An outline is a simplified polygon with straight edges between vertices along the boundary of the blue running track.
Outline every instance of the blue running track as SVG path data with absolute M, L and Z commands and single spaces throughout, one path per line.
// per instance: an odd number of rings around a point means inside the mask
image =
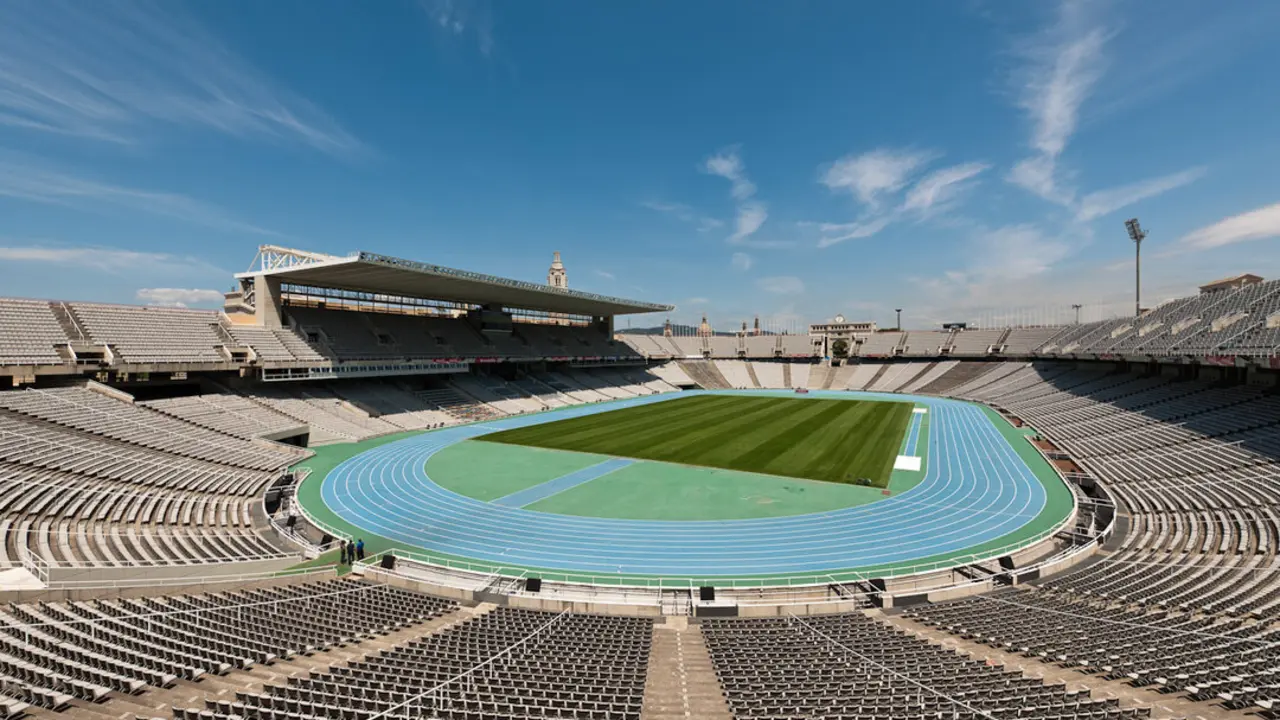
M 774 518 L 708 521 L 643 521 L 559 515 L 520 509 L 512 495 L 497 502 L 475 500 L 440 487 L 424 471 L 426 460 L 446 446 L 491 432 L 688 396 L 687 392 L 575 408 L 441 430 L 389 443 L 348 459 L 332 470 L 322 483 L 322 499 L 329 508 L 350 523 L 411 547 L 504 565 L 589 573 L 617 573 L 674 577 L 774 575 L 843 571 L 892 563 L 907 563 L 967 549 L 1012 533 L 1033 520 L 1047 504 L 1045 488 L 980 407 L 933 397 L 893 396 L 928 407 L 930 420 L 928 467 L 924 479 L 909 491 L 874 503 L 822 513 Z M 817 391 L 808 397 L 870 398 L 873 394 Z M 587 470 L 610 471 L 598 465 Z

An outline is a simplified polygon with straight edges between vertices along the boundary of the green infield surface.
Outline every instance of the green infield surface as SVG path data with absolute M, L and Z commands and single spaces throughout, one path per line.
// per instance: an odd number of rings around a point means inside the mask
M 518 505 L 532 511 L 591 517 L 648 520 L 723 520 L 774 517 L 824 512 L 884 500 L 882 489 L 716 468 L 640 460 L 586 482 Z M 444 488 L 475 499 L 492 501 L 610 459 L 606 456 L 535 447 L 467 440 L 442 449 L 427 461 L 425 469 L 432 481 Z M 898 492 L 899 474 L 896 470 L 890 488 Z
M 853 483 L 859 478 L 868 478 L 875 487 L 888 487 L 895 459 L 911 420 L 912 402 L 810 399 L 724 395 L 700 395 L 485 435 L 479 441 L 555 449 L 842 483 Z

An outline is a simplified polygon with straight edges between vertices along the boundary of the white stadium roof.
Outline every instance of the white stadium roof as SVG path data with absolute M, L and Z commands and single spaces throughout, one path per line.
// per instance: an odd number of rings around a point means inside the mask
M 625 299 L 544 285 L 361 251 L 344 257 L 325 255 L 263 245 L 258 254 L 259 267 L 236 275 L 240 279 L 262 276 L 279 278 L 284 283 L 359 292 L 475 304 L 497 304 L 507 307 L 580 315 L 603 316 L 670 311 L 674 306 Z

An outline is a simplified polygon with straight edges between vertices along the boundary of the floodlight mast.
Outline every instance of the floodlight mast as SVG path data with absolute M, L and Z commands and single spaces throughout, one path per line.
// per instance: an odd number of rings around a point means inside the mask
M 1141 285 L 1140 262 L 1140 249 L 1142 241 L 1146 238 L 1146 233 L 1142 229 L 1137 218 L 1133 218 L 1126 221 L 1125 224 L 1129 236 L 1135 245 L 1135 317 L 1141 316 L 1141 308 L 1140 291 Z
M 1080 311 L 1083 305 L 1079 304 L 1073 304 L 1072 307 L 1075 311 L 1075 324 L 1079 325 L 1080 321 Z

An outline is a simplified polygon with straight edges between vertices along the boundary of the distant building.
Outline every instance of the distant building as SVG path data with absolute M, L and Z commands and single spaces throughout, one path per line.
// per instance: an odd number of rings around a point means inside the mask
M 705 314 L 704 314 L 697 331 L 697 337 L 710 337 L 714 334 Z
M 862 322 L 855 322 L 847 321 L 844 316 L 839 314 L 830 322 L 809 325 L 809 333 L 815 344 L 825 344 L 828 353 L 832 343 L 841 339 L 845 340 L 851 352 L 856 342 L 878 331 L 878 326 L 874 321 Z
M 562 290 L 568 289 L 567 280 L 567 274 L 561 259 L 561 255 L 559 251 L 554 252 L 553 261 L 549 269 L 547 279 L 547 284 L 553 288 Z
M 1200 286 L 1199 290 L 1201 294 L 1217 292 L 1227 290 L 1239 289 L 1246 286 L 1263 282 L 1263 277 L 1252 274 L 1242 274 L 1222 279 Z

